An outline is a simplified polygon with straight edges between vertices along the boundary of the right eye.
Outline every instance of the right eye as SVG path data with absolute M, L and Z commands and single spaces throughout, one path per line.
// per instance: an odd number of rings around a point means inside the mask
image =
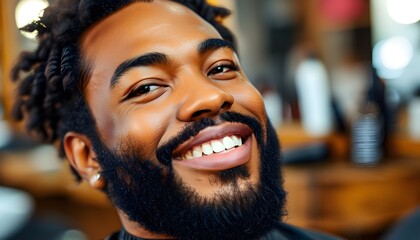
M 164 86 L 159 85 L 155 84 L 143 84 L 130 90 L 130 91 L 124 99 L 125 100 L 131 99 L 131 98 L 147 96 L 147 95 L 151 94 L 164 87 Z

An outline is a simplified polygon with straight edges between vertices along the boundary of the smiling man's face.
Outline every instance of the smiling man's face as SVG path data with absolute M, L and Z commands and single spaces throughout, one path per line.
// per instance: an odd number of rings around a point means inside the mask
M 96 123 L 98 139 L 95 150 L 102 149 L 98 156 L 109 186 L 108 193 L 120 211 L 125 228 L 131 228 L 133 222 L 151 231 L 174 236 L 187 236 L 185 232 L 176 232 L 177 226 L 162 229 L 163 225 L 173 225 L 188 218 L 203 216 L 213 222 L 206 209 L 209 205 L 212 210 L 226 207 L 228 213 L 240 208 L 236 214 L 245 214 L 244 211 L 252 212 L 266 201 L 271 201 L 275 206 L 262 211 L 274 211 L 263 228 L 267 228 L 279 215 L 282 192 L 279 179 L 277 139 L 267 121 L 262 98 L 246 77 L 240 66 L 237 56 L 231 44 L 221 39 L 220 35 L 211 25 L 187 8 L 175 2 L 158 0 L 151 2 L 137 2 L 130 5 L 104 19 L 85 33 L 81 42 L 81 49 L 84 60 L 90 64 L 91 75 L 84 89 L 85 99 Z M 241 223 L 236 219 L 227 219 L 235 229 Z M 179 216 L 169 216 L 171 208 L 179 212 Z M 193 223 L 198 221 L 198 225 L 208 224 L 198 219 L 188 219 Z M 263 213 L 246 217 L 248 218 L 264 218 Z M 273 160 L 269 163 L 263 154 L 272 155 Z M 171 217 L 175 219 L 157 223 L 159 219 Z M 192 226 L 189 232 L 198 232 Z M 194 206 L 190 210 L 185 205 Z
M 256 185 L 259 172 L 259 156 L 256 142 L 250 128 L 244 124 L 224 123 L 219 119 L 221 112 L 232 111 L 256 118 L 261 124 L 266 122 L 263 103 L 260 95 L 250 83 L 240 68 L 238 59 L 230 44 L 224 41 L 213 27 L 184 6 L 168 1 L 156 1 L 151 3 L 135 3 L 109 17 L 91 29 L 83 38 L 82 50 L 86 59 L 92 63 L 92 74 L 85 90 L 87 102 L 97 123 L 97 129 L 105 145 L 111 149 L 118 147 L 121 141 L 127 140 L 142 146 L 144 157 L 156 160 L 156 149 L 178 134 L 188 124 L 204 118 L 213 118 L 217 125 L 205 129 L 173 149 L 171 163 L 182 180 L 203 195 L 211 196 L 230 186 L 213 185 L 212 180 L 219 171 L 244 164 L 250 173 L 250 180 Z M 239 143 L 242 139 L 242 146 L 235 148 Z M 122 70 L 115 75 L 117 69 Z

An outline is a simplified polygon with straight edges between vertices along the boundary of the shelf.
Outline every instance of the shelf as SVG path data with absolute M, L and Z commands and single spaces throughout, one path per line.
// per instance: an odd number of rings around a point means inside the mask
M 290 166 L 286 166 L 284 172 L 286 189 L 289 193 L 287 209 L 289 213 L 288 222 L 302 227 L 313 228 L 341 235 L 379 232 L 385 229 L 397 219 L 420 205 L 420 159 L 400 158 L 402 159 L 386 159 L 376 166 L 362 167 L 347 163 L 339 163 L 332 161 L 323 164 Z

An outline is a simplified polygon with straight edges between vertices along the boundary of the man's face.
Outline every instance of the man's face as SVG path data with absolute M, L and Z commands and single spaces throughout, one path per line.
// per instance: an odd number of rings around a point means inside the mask
M 87 31 L 81 41 L 83 58 L 91 64 L 92 75 L 85 88 L 85 97 L 96 123 L 97 131 L 104 148 L 112 150 L 108 155 L 129 156 L 125 158 L 113 158 L 105 167 L 126 166 L 127 176 L 120 176 L 125 187 L 142 191 L 147 188 L 161 188 L 149 185 L 154 181 L 135 177 L 136 172 L 156 170 L 161 182 L 175 181 L 165 186 L 182 185 L 180 191 L 199 200 L 200 204 L 237 197 L 253 196 L 257 190 L 265 188 L 261 183 L 263 173 L 261 159 L 262 149 L 269 150 L 267 136 L 271 135 L 274 148 L 278 147 L 275 137 L 267 124 L 262 98 L 246 77 L 240 67 L 238 59 L 230 44 L 222 40 L 218 32 L 210 25 L 187 8 L 171 1 L 155 1 L 150 3 L 140 2 L 132 4 L 108 17 Z M 120 198 L 115 196 L 114 201 L 132 220 L 136 220 L 129 211 L 135 208 L 139 199 Z M 278 159 L 274 156 L 272 173 L 278 171 Z M 160 205 L 161 200 L 157 194 L 154 199 L 147 199 Z M 273 173 L 274 183 L 278 183 L 278 173 Z M 140 224 L 147 225 L 147 220 L 139 219 Z M 107 179 L 112 186 L 113 180 Z
M 218 171 L 241 165 L 246 166 L 250 173 L 250 181 L 256 185 L 259 175 L 259 158 L 257 145 L 253 134 L 247 126 L 242 124 L 222 123 L 218 116 L 225 111 L 232 111 L 256 118 L 261 124 L 266 122 L 263 103 L 260 95 L 250 83 L 242 70 L 236 70 L 239 66 L 239 61 L 234 51 L 225 45 L 217 31 L 210 25 L 184 6 L 168 1 L 156 1 L 152 3 L 135 3 L 112 15 L 92 28 L 83 38 L 82 50 L 86 59 L 92 63 L 92 76 L 85 89 L 86 99 L 95 119 L 100 137 L 108 148 L 115 149 L 124 141 L 131 141 L 144 149 L 143 156 L 156 161 L 156 149 L 175 136 L 188 124 L 206 117 L 216 120 L 216 126 L 206 129 L 174 149 L 171 163 L 183 181 L 204 195 L 211 196 L 220 191 L 229 191 L 229 187 L 212 183 Z M 218 153 L 213 153 L 226 136 L 225 142 L 240 137 L 243 141 L 243 146 Z M 132 64 L 118 75 L 114 75 L 120 65 L 132 59 Z M 184 160 L 194 153 L 205 156 Z M 221 148 L 233 146 L 226 144 Z

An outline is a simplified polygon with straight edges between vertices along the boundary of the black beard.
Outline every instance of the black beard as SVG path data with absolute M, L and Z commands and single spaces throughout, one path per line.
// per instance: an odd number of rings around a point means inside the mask
M 196 190 L 186 185 L 173 169 L 171 155 L 173 148 L 190 137 L 195 135 L 201 130 L 215 124 L 211 119 L 205 119 L 187 126 L 182 132 L 161 147 L 157 149 L 157 155 L 158 161 L 144 158 L 142 148 L 130 142 L 124 141 L 119 148 L 112 151 L 106 148 L 97 135 L 91 136 L 94 147 L 103 170 L 102 175 L 107 182 L 106 192 L 117 208 L 123 211 L 131 221 L 137 222 L 151 232 L 165 234 L 181 239 L 254 239 L 269 231 L 284 214 L 285 191 L 282 186 L 282 180 L 280 168 L 280 150 L 276 133 L 271 124 L 267 123 L 267 129 L 264 136 L 262 127 L 256 119 L 238 113 L 228 112 L 221 115 L 222 121 L 244 123 L 253 129 L 260 151 L 261 166 L 259 184 L 255 185 L 249 183 L 245 190 L 236 184 L 239 178 L 248 179 L 249 171 L 243 166 L 220 172 L 216 179 L 223 184 L 232 184 L 232 192 L 219 194 L 211 198 L 200 196 Z

